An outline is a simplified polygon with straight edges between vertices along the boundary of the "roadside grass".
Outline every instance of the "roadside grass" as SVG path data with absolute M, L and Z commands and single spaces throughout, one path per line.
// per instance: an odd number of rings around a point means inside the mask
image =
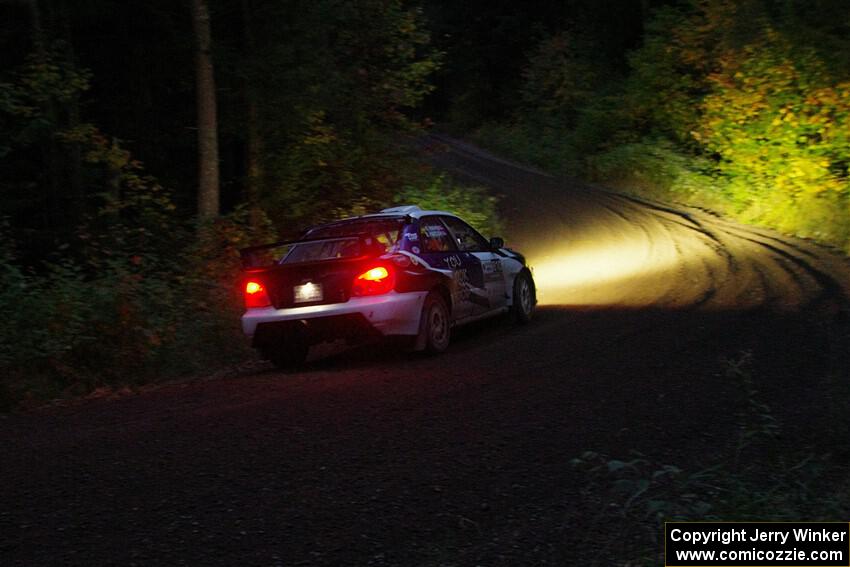
M 574 134 L 553 128 L 533 128 L 521 122 L 503 124 L 490 122 L 481 126 L 469 135 L 471 141 L 497 154 L 511 158 L 520 163 L 537 167 L 554 175 L 580 177 L 584 169 L 583 161 L 576 146 Z
M 836 247 L 846 254 L 850 251 L 850 218 L 847 214 L 847 196 L 839 191 L 825 191 L 785 195 L 779 186 L 771 187 L 773 198 L 759 198 L 751 185 L 723 174 L 715 162 L 704 156 L 691 155 L 662 137 L 647 137 L 635 140 L 594 140 L 595 132 L 582 129 L 574 130 L 516 121 L 508 124 L 488 123 L 468 134 L 471 140 L 485 148 L 520 162 L 540 168 L 554 175 L 576 178 L 603 185 L 629 195 L 704 209 L 745 224 L 773 229 L 788 235 L 812 239 L 823 244 Z
M 821 382 L 811 386 L 825 388 L 818 398 L 824 401 L 823 407 L 800 409 L 825 413 L 831 428 L 812 440 L 788 439 L 783 435 L 782 424 L 759 391 L 758 382 L 772 378 L 757 374 L 755 356 L 751 350 L 742 350 L 720 358 L 717 363 L 725 379 L 736 386 L 738 433 L 720 460 L 702 468 L 687 469 L 646 454 L 634 452 L 625 456 L 614 456 L 590 450 L 572 460 L 571 465 L 581 478 L 579 510 L 588 515 L 579 519 L 586 539 L 576 543 L 580 557 L 587 565 L 663 565 L 663 522 L 668 521 L 842 521 L 850 505 L 850 454 L 844 444 L 850 433 L 850 387 L 846 367 L 850 343 L 848 324 L 842 323 L 828 328 L 827 374 Z
M 841 521 L 850 503 L 850 484 L 847 465 L 838 465 L 830 455 L 794 454 L 738 467 L 726 462 L 699 470 L 687 471 L 640 454 L 632 454 L 625 460 L 588 452 L 573 460 L 573 464 L 585 480 L 580 492 L 583 510 L 595 509 L 596 513 L 582 519 L 582 531 L 588 534 L 588 541 L 580 542 L 582 558 L 590 565 L 663 565 L 663 522 L 668 521 Z

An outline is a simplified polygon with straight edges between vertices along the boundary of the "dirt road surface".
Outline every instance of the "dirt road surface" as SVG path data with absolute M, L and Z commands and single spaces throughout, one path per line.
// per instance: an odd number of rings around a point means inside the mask
M 0 417 L 0 563 L 5 565 L 569 565 L 595 557 L 599 564 L 616 564 L 616 552 L 600 550 L 582 500 L 586 480 L 569 462 L 587 449 L 625 458 L 633 450 L 684 468 L 707 466 L 734 451 L 745 396 L 726 370 L 744 359 L 763 400 L 781 426 L 783 447 L 850 456 L 832 432 L 828 378 L 847 375 L 836 338 L 846 332 L 850 266 L 845 258 L 810 243 L 736 225 L 696 210 L 680 210 L 611 193 L 510 164 L 469 145 L 434 136 L 422 148 L 432 162 L 460 178 L 502 192 L 508 242 L 529 255 L 540 289 L 541 306 L 532 324 L 516 328 L 506 321 L 486 322 L 456 332 L 451 350 L 437 358 L 411 357 L 385 349 L 361 348 L 314 360 L 303 372 L 285 376 L 268 368 L 249 375 L 166 386 L 136 395 Z

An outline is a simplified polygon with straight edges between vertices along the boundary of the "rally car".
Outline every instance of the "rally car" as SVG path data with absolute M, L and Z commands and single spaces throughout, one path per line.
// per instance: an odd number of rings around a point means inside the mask
M 385 209 L 378 213 L 350 218 L 309 228 L 299 240 L 251 247 L 241 251 L 244 274 L 245 313 L 242 317 L 242 328 L 262 355 L 279 367 L 293 367 L 305 361 L 310 346 L 328 340 L 394 336 L 408 337 L 413 349 L 437 354 L 449 347 L 451 327 L 510 311 L 520 324 L 530 321 L 537 300 L 533 276 L 522 255 L 505 247 L 502 238 L 485 239 L 468 224 L 450 212 L 422 210 L 415 205 Z

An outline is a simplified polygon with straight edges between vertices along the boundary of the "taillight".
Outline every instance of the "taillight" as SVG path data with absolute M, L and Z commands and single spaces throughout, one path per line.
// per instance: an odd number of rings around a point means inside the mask
M 357 276 L 354 280 L 352 287 L 352 296 L 363 296 L 378 295 L 387 293 L 393 289 L 395 285 L 395 275 L 392 267 L 380 265 L 369 269 Z
M 247 281 L 245 287 L 245 304 L 246 308 L 264 307 L 270 306 L 271 304 L 269 297 L 264 286 L 260 282 L 254 281 Z

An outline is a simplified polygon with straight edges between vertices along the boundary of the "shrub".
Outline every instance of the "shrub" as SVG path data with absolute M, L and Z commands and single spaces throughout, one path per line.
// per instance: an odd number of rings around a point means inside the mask
M 633 451 L 627 458 L 615 458 L 589 450 L 570 462 L 581 475 L 579 510 L 586 511 L 582 521 L 590 521 L 607 539 L 604 543 L 618 559 L 640 558 L 630 564 L 655 564 L 663 547 L 663 530 L 657 529 L 665 521 L 769 521 L 830 520 L 846 510 L 850 496 L 846 460 L 839 455 L 812 453 L 810 445 L 797 443 L 789 450 L 781 432 L 781 425 L 759 392 L 755 360 L 752 351 L 744 350 L 720 359 L 719 373 L 738 391 L 736 414 L 738 435 L 725 448 L 726 456 L 698 470 L 688 470 Z M 846 402 L 838 402 L 830 438 L 843 439 L 847 432 Z M 833 382 L 827 395 L 831 399 L 846 400 L 847 382 Z M 847 342 L 846 328 L 837 327 L 830 332 L 838 343 Z M 834 354 L 841 360 L 847 351 L 844 347 Z M 593 554 L 600 548 L 598 539 L 594 539 Z
M 655 199 L 690 203 L 719 211 L 727 211 L 729 204 L 723 189 L 723 182 L 713 170 L 713 164 L 707 160 L 694 158 L 664 139 L 645 139 L 635 143 L 620 145 L 588 159 L 588 174 L 591 179 Z
M 503 225 L 497 211 L 498 199 L 487 192 L 484 188 L 453 184 L 444 174 L 436 177 L 427 177 L 415 184 L 408 184 L 394 197 L 395 204 L 415 204 L 424 209 L 439 210 L 450 212 L 458 215 L 487 237 L 503 234 Z
M 838 82 L 830 77 L 815 50 L 796 46 L 771 28 L 767 28 L 760 38 L 722 58 L 720 70 L 710 76 L 712 90 L 702 103 L 703 119 L 693 136 L 719 156 L 718 168 L 727 179 L 738 214 L 743 220 L 775 227 L 783 231 L 838 244 L 849 244 L 850 220 L 847 206 L 850 188 L 847 168 L 850 156 L 850 82 Z
M 581 170 L 580 157 L 574 143 L 575 137 L 572 132 L 548 126 L 532 125 L 524 121 L 517 121 L 510 124 L 487 123 L 475 131 L 471 136 L 474 141 L 484 147 L 522 163 L 540 168 L 548 172 L 559 175 L 578 175 Z
M 529 63 L 523 73 L 524 83 L 522 95 L 527 114 L 535 115 L 555 126 L 566 128 L 574 125 L 580 109 L 596 96 L 599 85 L 601 64 L 591 59 L 594 49 L 590 40 L 574 32 L 563 32 L 543 40 L 529 59 Z
M 89 131 L 79 133 L 79 140 L 87 145 L 91 162 L 105 167 L 116 180 L 114 192 L 102 196 L 99 211 L 79 230 L 79 244 L 56 251 L 54 259 L 28 270 L 18 263 L 9 239 L 3 239 L 4 248 L 0 249 L 0 306 L 7 314 L 0 326 L 0 368 L 5 379 L 0 386 L 0 405 L 29 398 L 39 399 L 85 393 L 99 387 L 126 385 L 162 380 L 190 372 L 209 371 L 221 365 L 244 360 L 251 355 L 240 329 L 241 299 L 238 249 L 257 241 L 272 239 L 275 233 L 264 214 L 241 208 L 203 227 L 189 227 L 175 217 L 169 196 L 153 179 L 141 175 L 140 168 L 118 146 Z
M 25 392 L 42 390 L 43 385 L 38 383 L 36 373 L 57 369 L 76 346 L 92 340 L 88 323 L 90 312 L 87 295 L 88 291 L 79 268 L 70 262 L 64 262 L 53 266 L 41 275 L 30 273 L 14 263 L 14 251 L 11 247 L 11 240 L 3 237 L 0 252 L 0 308 L 4 314 L 0 328 L 0 406 L 8 406 Z

